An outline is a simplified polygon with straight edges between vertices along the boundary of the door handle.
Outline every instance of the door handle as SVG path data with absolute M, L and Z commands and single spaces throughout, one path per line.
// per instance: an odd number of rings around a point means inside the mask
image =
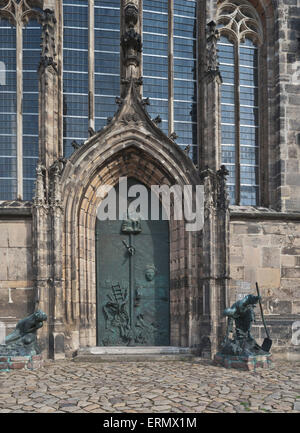
M 130 256 L 133 256 L 134 255 L 136 251 L 134 247 L 132 246 L 127 245 L 127 244 L 123 239 L 123 244 L 124 244 Z

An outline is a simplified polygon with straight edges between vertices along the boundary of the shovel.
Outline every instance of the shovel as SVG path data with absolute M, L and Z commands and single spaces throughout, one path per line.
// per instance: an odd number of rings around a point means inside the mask
M 262 320 L 267 336 L 264 340 L 262 346 L 263 351 L 268 352 L 269 352 L 270 349 L 272 345 L 272 341 L 268 332 L 264 318 L 263 311 L 261 303 L 259 289 L 257 281 L 256 284 L 257 293 L 259 297 L 259 302 L 262 319 Z

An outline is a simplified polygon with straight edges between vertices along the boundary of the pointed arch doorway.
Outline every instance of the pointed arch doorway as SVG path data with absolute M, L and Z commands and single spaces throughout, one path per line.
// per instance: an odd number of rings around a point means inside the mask
M 169 222 L 162 219 L 162 205 L 159 203 L 159 220 L 155 221 L 147 220 L 140 220 L 128 212 L 131 200 L 126 193 L 125 201 L 127 211 L 123 217 L 114 221 L 96 219 L 96 264 L 97 310 L 97 346 L 168 346 L 170 342 L 170 261 Z M 131 187 L 142 183 L 133 178 L 129 178 L 127 182 L 127 191 Z M 116 186 L 116 197 L 117 217 L 119 214 L 120 189 Z M 151 216 L 151 199 L 150 190 L 146 186 L 148 193 L 148 215 Z

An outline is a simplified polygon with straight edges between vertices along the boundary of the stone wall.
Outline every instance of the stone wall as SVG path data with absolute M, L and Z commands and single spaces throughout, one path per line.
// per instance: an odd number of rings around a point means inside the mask
M 32 251 L 31 220 L 27 219 L 10 219 L 8 216 L 7 219 L 0 219 L 0 321 L 6 324 L 6 333 L 11 332 L 18 320 L 30 314 L 34 311 L 34 298 L 32 270 Z
M 237 297 L 250 293 L 256 294 L 255 282 L 258 282 L 263 300 L 263 308 L 273 341 L 274 351 L 298 351 L 299 347 L 291 345 L 292 331 L 292 324 L 300 319 L 300 214 L 282 214 L 269 211 L 261 212 L 248 212 L 248 216 L 241 216 L 241 208 L 234 207 L 237 212 L 232 211 L 230 227 L 230 273 L 231 277 L 229 294 L 230 304 L 236 301 Z M 255 334 L 260 339 L 266 336 L 260 318 L 260 312 L 257 308 L 257 317 L 258 321 Z

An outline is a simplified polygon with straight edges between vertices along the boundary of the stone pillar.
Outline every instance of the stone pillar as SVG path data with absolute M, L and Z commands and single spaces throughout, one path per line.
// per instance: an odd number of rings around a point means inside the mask
M 223 317 L 223 311 L 227 305 L 227 287 L 229 275 L 229 203 L 227 195 L 226 178 L 228 172 L 223 165 L 216 173 L 210 169 L 205 170 L 201 174 L 204 186 L 205 201 L 204 212 L 202 271 L 201 275 L 203 295 L 203 314 L 200 329 L 201 338 L 200 347 L 203 356 L 212 358 L 217 351 L 220 343 L 225 334 L 226 323 Z
M 49 295 L 50 311 L 52 316 L 50 332 L 50 357 L 56 359 L 61 359 L 65 357 L 64 350 L 64 333 L 65 329 L 64 324 L 64 303 L 62 277 L 62 236 L 63 210 L 61 192 L 61 175 L 64 168 L 65 160 L 62 157 L 54 162 L 49 171 L 49 206 L 50 228 L 49 238 L 50 244 L 50 275 L 51 291 Z
M 39 163 L 37 167 L 36 190 L 32 208 L 32 234 L 33 256 L 33 276 L 36 295 L 36 309 L 40 309 L 45 312 L 50 320 L 47 320 L 44 325 L 39 334 L 39 343 L 46 357 L 49 357 L 49 328 L 51 320 L 50 316 L 49 299 L 49 280 L 50 276 L 49 271 L 49 247 L 50 247 L 48 238 L 49 232 L 49 211 L 47 193 L 47 171 L 45 166 Z
M 55 61 L 56 54 L 55 47 L 55 41 L 56 19 L 52 10 L 45 9 L 42 23 L 42 50 L 40 63 L 38 71 L 39 77 L 39 157 L 42 164 L 48 169 L 59 156 L 58 141 L 58 72 L 57 65 Z
M 58 182 L 53 173 L 53 164 L 60 158 L 58 114 L 59 99 L 58 90 L 58 69 L 55 61 L 56 53 L 55 45 L 56 29 L 56 20 L 54 12 L 49 9 L 43 10 L 42 29 L 41 58 L 38 71 L 39 75 L 39 159 L 37 173 L 36 188 L 32 211 L 33 219 L 33 250 L 34 278 L 36 293 L 36 307 L 47 313 L 48 319 L 40 334 L 40 343 L 45 351 L 45 356 L 54 357 L 54 350 L 53 335 L 57 321 L 56 316 L 60 319 L 61 315 L 56 312 L 55 308 L 57 292 L 61 292 L 61 272 L 57 262 L 61 259 L 60 249 L 61 237 L 61 222 L 59 214 L 59 203 Z
M 206 63 L 203 79 L 203 90 L 204 94 L 203 101 L 203 119 L 204 123 L 203 138 L 200 161 L 200 166 L 202 169 L 209 168 L 214 171 L 218 170 L 220 168 L 221 158 L 221 101 L 220 88 L 222 81 L 219 69 L 217 51 L 217 43 L 219 35 L 215 22 L 211 21 L 207 26 L 207 40 Z

